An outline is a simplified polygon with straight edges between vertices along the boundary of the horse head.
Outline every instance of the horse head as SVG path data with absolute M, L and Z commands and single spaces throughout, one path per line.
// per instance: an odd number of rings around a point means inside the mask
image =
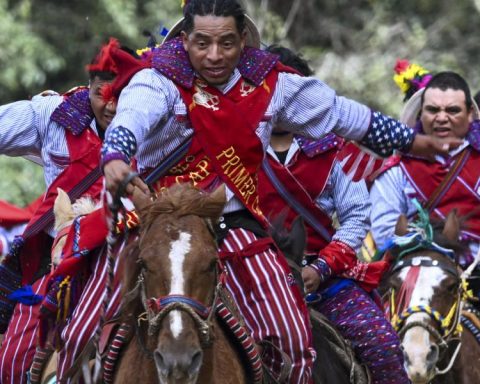
M 185 184 L 172 187 L 166 190 L 153 202 L 145 197 L 133 197 L 134 204 L 140 215 L 141 228 L 138 240 L 126 251 L 124 297 L 135 296 L 137 300 L 132 299 L 124 311 L 133 318 L 133 324 L 140 324 L 137 329 L 140 342 L 144 344 L 144 350 L 153 357 L 160 383 L 195 383 L 203 361 L 203 347 L 212 341 L 210 316 L 212 316 L 217 284 L 218 262 L 217 247 L 213 230 L 213 224 L 220 215 L 225 203 L 225 196 L 223 186 L 210 195 Z
M 396 228 L 396 247 L 391 251 L 396 259 L 387 281 L 388 288 L 390 316 L 395 329 L 399 332 L 405 357 L 406 368 L 410 378 L 415 384 L 428 383 L 437 375 L 442 373 L 440 363 L 447 365 L 454 360 L 448 360 L 451 353 L 446 352 L 451 343 L 455 343 L 454 348 L 459 346 L 459 324 L 464 286 L 456 256 L 462 249 L 459 243 L 460 223 L 455 211 L 449 214 L 443 226 L 436 229 L 430 225 L 427 216 L 427 224 L 414 227 L 408 225 L 406 217 L 400 216 Z

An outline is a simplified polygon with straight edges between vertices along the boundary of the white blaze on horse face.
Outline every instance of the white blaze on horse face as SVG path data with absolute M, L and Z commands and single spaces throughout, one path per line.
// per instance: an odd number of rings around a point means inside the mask
M 187 254 L 191 249 L 190 238 L 191 240 L 191 234 L 184 232 L 180 232 L 178 240 L 172 241 L 169 256 L 171 268 L 171 280 L 170 295 L 184 295 L 184 278 L 183 267 L 185 258 Z M 169 315 L 172 335 L 176 338 L 179 336 L 183 328 L 181 314 L 179 310 L 173 310 Z
M 408 358 L 408 363 L 406 362 L 407 373 L 414 383 L 428 382 L 428 376 L 430 372 L 427 372 L 427 356 L 431 349 L 430 335 L 424 328 L 418 327 L 414 327 L 406 332 L 402 340 L 402 345 Z M 420 267 L 418 278 L 409 303 L 407 307 L 418 306 L 430 306 L 435 290 L 447 276 L 441 268 L 435 267 Z M 415 313 L 407 318 L 405 325 L 412 322 L 417 321 L 426 323 L 431 318 L 425 313 Z M 399 277 L 404 283 L 410 268 L 404 268 L 400 273 Z

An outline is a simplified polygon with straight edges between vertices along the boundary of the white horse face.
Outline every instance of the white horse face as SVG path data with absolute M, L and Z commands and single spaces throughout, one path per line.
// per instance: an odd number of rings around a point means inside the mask
M 418 306 L 429 307 L 446 316 L 456 301 L 456 292 L 459 282 L 451 273 L 447 272 L 440 266 L 421 266 L 421 260 L 431 260 L 431 257 L 417 256 L 411 259 L 413 264 L 418 266 L 410 266 L 402 268 L 395 277 L 395 286 L 405 288 L 412 284 L 410 298 L 404 305 L 401 311 Z M 423 324 L 439 330 L 439 323 L 435 321 L 425 312 L 412 313 L 401 326 L 406 329 L 402 339 L 402 347 L 404 351 L 405 365 L 408 375 L 414 384 L 425 384 L 430 382 L 436 374 L 436 367 L 440 357 L 440 349 L 433 335 L 424 326 L 412 324 Z M 412 274 L 418 275 L 415 280 L 411 280 Z

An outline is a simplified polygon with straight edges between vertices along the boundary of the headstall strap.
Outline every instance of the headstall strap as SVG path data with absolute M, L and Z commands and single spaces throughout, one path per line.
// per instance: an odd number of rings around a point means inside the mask
M 139 288 L 143 306 L 146 311 L 139 315 L 137 319 L 139 323 L 146 320 L 148 323 L 148 334 L 152 335 L 156 333 L 161 322 L 172 310 L 180 310 L 189 314 L 195 322 L 200 332 L 202 346 L 207 347 L 211 345 L 212 341 L 212 318 L 215 312 L 216 304 L 220 297 L 220 294 L 223 288 L 224 274 L 228 273 L 223 269 L 219 276 L 217 267 L 216 279 L 217 283 L 215 289 L 211 306 L 207 307 L 199 301 L 187 296 L 181 295 L 170 295 L 157 298 L 147 298 L 144 281 L 143 271 L 140 273 L 137 284 L 130 293 L 135 293 Z

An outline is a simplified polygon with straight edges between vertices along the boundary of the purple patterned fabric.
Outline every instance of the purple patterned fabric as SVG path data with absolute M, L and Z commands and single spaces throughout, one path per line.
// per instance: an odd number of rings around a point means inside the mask
M 360 362 L 368 366 L 372 377 L 372 384 L 408 384 L 410 381 L 404 368 L 404 361 L 403 354 L 400 348 L 400 340 L 380 309 L 366 292 L 355 284 L 348 284 L 335 295 L 315 305 L 316 309 L 326 316 L 337 328 L 344 338 L 350 342 Z
M 79 135 L 84 129 L 88 127 L 94 118 L 94 114 L 90 102 L 88 89 L 84 88 L 77 91 L 67 97 L 54 111 L 51 116 L 51 120 L 57 123 L 63 127 L 71 131 L 75 135 Z
M 476 120 L 471 123 L 470 122 L 470 127 L 469 131 L 467 135 L 467 139 L 471 145 L 476 151 L 480 151 L 480 120 Z
M 321 282 L 322 283 L 326 281 L 331 277 L 332 273 L 331 269 L 330 268 L 326 261 L 319 257 L 310 264 L 308 266 L 312 268 L 316 271 L 320 278 Z
M 152 67 L 177 84 L 187 89 L 192 87 L 195 75 L 195 71 L 191 65 L 187 52 L 184 50 L 181 38 L 177 37 L 166 42 L 162 46 L 152 50 Z M 272 69 L 278 61 L 279 57 L 264 51 L 250 47 L 245 47 L 240 58 L 237 68 L 243 77 L 258 87 L 266 76 Z
M 333 148 L 337 147 L 341 139 L 337 136 L 335 134 L 331 133 L 318 140 L 311 140 L 299 135 L 295 137 L 300 147 L 307 157 L 311 158 L 317 155 L 325 152 Z
M 8 255 L 5 256 L 0 264 L 0 333 L 4 334 L 7 328 L 14 308 L 15 302 L 9 298 L 10 294 L 14 292 L 21 287 L 21 272 L 19 264 L 18 252 L 23 248 L 24 241 L 21 236 L 17 236 L 13 242 Z
M 243 77 L 252 83 L 256 86 L 259 86 L 278 61 L 280 57 L 269 52 L 250 47 L 245 47 L 237 67 Z

